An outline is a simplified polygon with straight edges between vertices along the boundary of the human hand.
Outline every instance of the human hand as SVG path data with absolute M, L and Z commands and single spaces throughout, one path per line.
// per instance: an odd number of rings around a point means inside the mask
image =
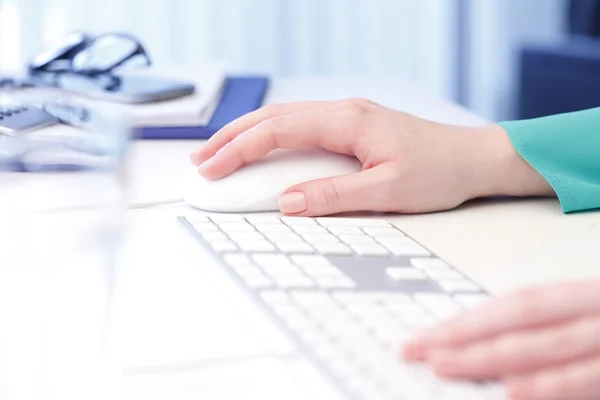
M 191 156 L 192 161 L 206 179 L 220 179 L 277 148 L 297 148 L 320 147 L 333 152 L 355 156 L 362 162 L 362 171 L 352 175 L 322 179 L 297 185 L 285 191 L 279 199 L 279 206 L 283 213 L 301 216 L 314 216 L 361 210 L 409 213 L 427 212 L 451 209 L 472 198 L 497 194 L 516 195 L 540 194 L 550 187 L 514 150 L 505 132 L 499 126 L 471 127 L 452 126 L 429 121 L 361 99 L 351 99 L 338 102 L 293 103 L 268 106 L 238 119 L 221 130 L 203 147 Z
M 476 380 L 500 379 L 505 381 L 511 400 L 541 400 L 600 399 L 600 281 L 556 284 L 524 291 L 507 297 L 494 300 L 451 321 L 424 333 L 404 347 L 404 357 L 412 361 L 424 360 L 442 377 Z

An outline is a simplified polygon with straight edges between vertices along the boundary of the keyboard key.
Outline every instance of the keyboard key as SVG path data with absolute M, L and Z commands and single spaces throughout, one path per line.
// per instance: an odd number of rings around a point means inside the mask
M 432 279 L 437 281 L 448 280 L 461 280 L 465 278 L 459 273 L 451 269 L 431 269 L 426 271 L 427 275 Z
M 405 234 L 399 230 L 394 228 L 371 228 L 367 227 L 362 230 L 367 234 L 372 237 L 387 236 L 405 236 Z
M 451 318 L 462 311 L 461 307 L 448 295 L 442 294 L 422 293 L 414 294 L 414 300 L 427 310 L 435 317 L 441 320 Z
M 264 273 L 256 266 L 252 265 L 241 265 L 237 266 L 232 267 L 238 275 L 244 278 L 251 277 L 265 277 Z
M 264 236 L 259 233 L 255 231 L 251 231 L 243 232 L 239 231 L 241 232 L 228 232 L 228 235 L 233 241 L 238 242 L 257 241 L 261 241 L 265 240 Z
M 471 282 L 465 279 L 457 280 L 440 281 L 439 284 L 444 290 L 450 293 L 465 292 L 479 292 L 482 290 L 478 286 Z
M 386 236 L 382 237 L 377 237 L 378 242 L 382 244 L 386 248 L 393 254 L 398 257 L 407 256 L 426 256 L 431 254 L 429 251 L 411 239 L 406 237 L 401 237 Z
M 261 241 L 241 241 L 237 243 L 243 251 L 248 252 L 275 252 L 275 246 L 269 242 L 265 240 Z
M 288 302 L 290 303 L 286 303 L 278 305 L 273 305 L 271 309 L 276 314 L 282 319 L 286 322 L 289 322 L 295 320 L 304 320 L 305 316 L 301 309 L 292 302 Z
M 318 252 L 324 255 L 351 255 L 352 251 L 349 247 L 341 243 L 324 243 L 322 244 L 315 244 L 315 247 Z
M 264 267 L 263 269 L 267 275 L 277 281 L 280 279 L 286 279 L 291 280 L 295 279 L 302 280 L 310 279 L 305 275 L 298 270 L 297 267 L 284 268 L 274 267 Z
M 392 227 L 388 222 L 384 220 L 374 219 L 364 218 L 366 219 L 350 218 L 317 218 L 317 222 L 321 225 L 327 227 L 335 226 L 366 227 Z
M 220 232 L 202 232 L 201 235 L 204 239 L 210 242 L 219 241 L 224 241 L 228 240 L 228 238 L 224 233 Z
M 314 225 L 292 225 L 291 228 L 294 232 L 301 235 L 310 234 L 322 234 L 324 235 L 329 234 L 327 230 L 322 227 Z
M 290 298 L 286 291 L 278 290 L 271 291 L 261 291 L 259 295 L 263 301 L 269 305 L 274 307 L 284 305 L 288 305 L 292 302 Z
M 350 245 L 357 244 L 376 244 L 376 242 L 370 237 L 364 234 L 361 235 L 357 234 L 350 235 L 346 234 L 340 236 L 340 240 L 345 243 Z
M 331 226 L 327 228 L 331 233 L 337 236 L 340 236 L 346 234 L 355 235 L 359 235 L 363 234 L 363 233 L 360 228 L 354 227 L 335 226 Z
M 357 284 L 351 279 L 347 277 L 343 276 L 341 277 L 315 277 L 315 281 L 317 282 L 318 286 L 324 289 L 353 289 L 357 287 Z
M 360 291 L 362 292 L 334 292 L 331 297 L 337 302 L 342 305 L 346 306 L 355 305 L 375 305 L 381 298 L 381 294 L 377 292 Z
M 397 281 L 403 281 L 410 280 L 408 281 L 421 280 L 427 280 L 426 275 L 421 271 L 417 269 L 404 267 L 388 267 L 385 272 L 392 280 Z
M 409 298 L 408 302 L 404 303 L 390 304 L 384 304 L 384 309 L 391 314 L 395 316 L 400 316 L 404 314 L 415 313 L 421 313 L 424 311 L 418 305 L 414 303 L 412 299 Z
M 294 232 L 287 226 L 282 224 L 277 225 L 275 224 L 269 224 L 265 225 L 261 224 L 259 225 L 255 225 L 256 230 L 263 233 L 290 234 Z
M 449 381 L 444 381 L 440 393 L 441 397 L 446 400 L 490 400 L 483 397 L 481 395 L 471 384 L 461 382 Z
M 454 299 L 465 308 L 472 308 L 488 302 L 492 298 L 486 294 L 459 294 L 454 296 Z
M 275 216 L 248 216 L 244 219 L 250 223 L 254 225 L 258 225 L 261 224 L 261 225 L 268 224 L 280 225 L 282 224 L 281 219 Z
M 308 275 L 314 278 L 336 278 L 345 276 L 340 270 L 334 267 L 330 266 L 316 265 L 318 266 L 303 266 L 301 267 L 305 272 Z
M 284 217 L 280 219 L 288 226 L 293 225 L 312 225 L 316 226 L 317 224 L 313 219 L 304 217 Z
M 247 265 L 251 265 L 253 264 L 251 259 L 247 256 L 243 254 L 239 253 L 235 254 L 227 254 L 223 256 L 224 261 L 229 265 L 232 266 Z
M 267 288 L 273 287 L 274 283 L 272 279 L 262 276 L 245 276 L 247 277 L 242 277 L 242 278 L 248 286 L 249 286 L 254 289 L 258 289 Z
M 382 319 L 388 317 L 387 313 L 380 306 L 375 303 L 366 303 L 362 304 L 351 304 L 346 306 L 347 311 L 353 315 L 361 319 L 366 318 L 377 318 L 378 316 Z
M 210 221 L 208 217 L 199 215 L 192 215 L 185 217 L 186 221 L 192 225 L 193 225 L 196 223 L 210 223 Z
M 388 251 L 385 248 L 378 244 L 356 244 L 351 246 L 354 251 L 360 256 L 385 256 L 389 255 Z
M 252 254 L 251 259 L 257 264 L 263 267 L 269 266 L 291 265 L 290 259 L 286 255 L 273 254 Z
M 438 270 L 446 270 L 451 269 L 449 265 L 442 260 L 437 258 L 411 258 L 411 264 L 417 268 L 425 270 L 429 270 L 433 269 Z
M 302 236 L 304 240 L 312 244 L 335 243 L 340 243 L 339 239 L 335 236 L 328 233 L 324 233 L 326 234 L 303 234 Z
M 292 292 L 290 295 L 291 299 L 297 303 L 304 308 L 315 308 L 328 307 L 336 309 L 338 307 L 328 294 L 320 291 L 299 291 L 297 292 Z
M 226 214 L 213 214 L 208 216 L 213 222 L 217 224 L 230 222 L 241 223 L 245 222 L 244 218 L 238 215 Z
M 229 252 L 233 252 L 238 250 L 237 246 L 236 246 L 233 242 L 225 240 L 227 241 L 217 241 L 211 242 L 209 243 L 212 248 L 216 251 L 220 253 Z
M 195 223 L 193 224 L 193 228 L 197 231 L 201 233 L 208 232 L 218 232 L 220 231 L 218 227 L 214 224 L 209 222 L 198 222 L 200 223 Z
M 382 293 L 378 301 L 387 306 L 388 305 L 414 304 L 412 298 L 408 294 L 402 293 Z
M 269 232 L 265 233 L 266 238 L 271 241 L 275 243 L 286 242 L 301 242 L 303 243 L 304 241 L 300 236 L 290 231 L 290 233 L 283 233 Z
M 247 232 L 257 232 L 248 222 L 243 221 L 241 222 L 226 222 L 218 224 L 220 229 L 226 233 Z
M 279 250 L 285 253 L 290 254 L 310 254 L 315 253 L 315 249 L 309 245 L 303 242 L 277 242 L 276 245 Z
M 419 312 L 404 313 L 401 315 L 399 317 L 403 325 L 411 330 L 421 330 L 425 328 L 433 326 L 437 324 L 437 320 L 430 315 L 422 311 L 417 311 Z
M 303 277 L 305 276 L 298 267 L 291 264 L 286 265 L 282 264 L 280 265 L 269 265 L 261 266 L 264 271 L 269 275 L 273 277 L 284 276 L 290 276 Z
M 310 279 L 304 276 L 300 275 L 301 276 L 279 276 L 281 277 L 274 276 L 274 280 L 276 281 L 277 285 L 283 288 L 311 288 L 315 286 L 314 282 Z
M 294 255 L 290 257 L 293 263 L 302 266 L 327 266 L 331 265 L 328 259 L 322 256 L 318 255 Z

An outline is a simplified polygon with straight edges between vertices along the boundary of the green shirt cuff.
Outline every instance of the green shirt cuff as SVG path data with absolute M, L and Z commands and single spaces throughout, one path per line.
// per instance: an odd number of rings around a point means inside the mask
M 540 173 L 554 189 L 561 203 L 562 208 L 564 213 L 600 208 L 600 108 L 536 119 L 499 123 L 507 133 L 513 145 L 520 155 Z

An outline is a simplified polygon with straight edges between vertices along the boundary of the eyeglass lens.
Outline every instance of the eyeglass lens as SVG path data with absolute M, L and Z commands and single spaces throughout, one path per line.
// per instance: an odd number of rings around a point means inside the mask
M 89 39 L 85 34 L 78 32 L 74 32 L 53 40 L 44 46 L 33 59 L 30 64 L 31 68 L 38 69 L 43 67 L 56 60 L 63 58 L 76 48 L 85 44 Z
M 111 69 L 125 59 L 135 54 L 139 47 L 138 43 L 130 38 L 114 35 L 100 36 L 88 46 L 82 50 L 74 57 L 72 65 L 74 70 L 79 71 L 99 71 L 103 72 Z

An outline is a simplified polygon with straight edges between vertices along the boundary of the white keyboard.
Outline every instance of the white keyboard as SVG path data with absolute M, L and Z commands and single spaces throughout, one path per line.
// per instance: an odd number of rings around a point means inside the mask
M 454 399 L 458 400 L 503 398 L 500 386 L 489 383 L 442 382 L 424 367 L 407 364 L 398 358 L 399 347 L 414 333 L 486 300 L 490 297 L 478 286 L 386 220 L 335 218 L 304 218 L 228 215 L 214 215 L 179 218 L 186 228 L 197 237 L 200 243 L 211 250 L 226 270 L 270 316 L 280 329 L 289 336 L 314 364 L 333 381 L 344 395 L 352 399 Z

